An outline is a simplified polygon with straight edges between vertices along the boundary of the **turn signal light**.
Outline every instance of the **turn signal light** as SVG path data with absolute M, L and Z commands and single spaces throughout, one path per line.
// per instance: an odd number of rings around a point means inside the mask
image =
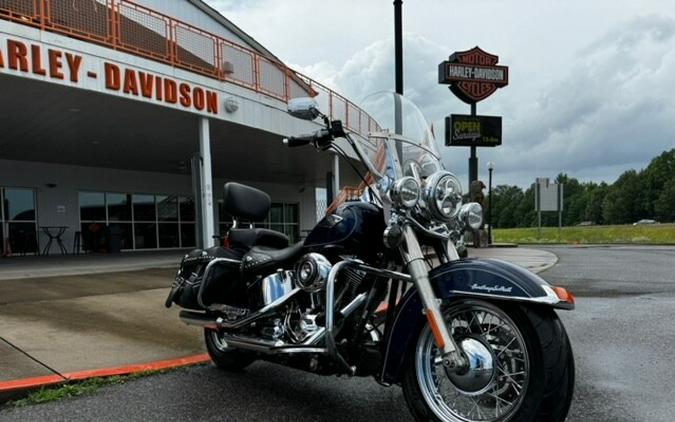
M 564 288 L 560 287 L 553 287 L 553 290 L 561 301 L 571 304 L 575 304 L 575 299 L 573 295 Z
M 427 309 L 425 313 L 430 327 L 435 341 L 436 346 L 440 349 L 443 350 L 445 346 L 445 343 L 441 334 L 440 329 L 437 324 L 435 320 L 431 311 Z

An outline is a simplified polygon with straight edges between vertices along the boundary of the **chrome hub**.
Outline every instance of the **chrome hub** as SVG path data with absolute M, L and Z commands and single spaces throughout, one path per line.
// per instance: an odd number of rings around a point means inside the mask
M 458 370 L 446 369 L 446 374 L 457 390 L 467 395 L 481 395 L 490 389 L 497 372 L 497 368 L 494 364 L 496 360 L 491 348 L 480 339 L 473 337 L 468 337 L 461 340 L 458 344 L 463 351 L 467 359 L 468 367 Z

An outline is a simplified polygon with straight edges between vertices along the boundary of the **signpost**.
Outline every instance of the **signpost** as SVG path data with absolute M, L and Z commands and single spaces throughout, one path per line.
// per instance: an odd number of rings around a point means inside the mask
M 557 183 L 549 183 L 549 178 L 537 178 L 535 184 L 535 210 L 537 211 L 538 219 L 538 226 L 539 236 L 541 239 L 541 213 L 544 211 L 558 211 L 558 227 L 560 232 L 562 224 L 563 198 L 563 191 L 564 185 Z
M 509 75 L 509 68 L 498 64 L 498 56 L 485 52 L 477 46 L 472 49 L 453 53 L 448 60 L 440 63 L 438 67 L 438 84 L 447 84 L 451 90 L 458 98 L 471 106 L 471 116 L 452 115 L 446 118 L 446 146 L 468 146 L 472 149 L 469 161 L 469 186 L 473 180 L 478 180 L 478 162 L 476 154 L 476 146 L 493 146 L 501 145 L 501 117 L 476 116 L 476 103 L 483 100 L 493 94 L 497 89 L 508 85 Z M 456 122 L 460 130 L 454 131 Z
M 501 117 L 493 116 L 477 116 L 453 114 L 445 118 L 445 128 L 446 132 L 445 137 L 446 146 L 461 146 L 494 147 L 502 144 L 502 121 Z

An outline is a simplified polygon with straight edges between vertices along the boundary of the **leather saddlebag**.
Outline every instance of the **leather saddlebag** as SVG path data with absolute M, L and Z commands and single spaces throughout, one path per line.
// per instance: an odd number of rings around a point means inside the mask
M 247 304 L 246 297 L 246 290 L 241 279 L 240 265 L 230 261 L 218 261 L 219 257 L 231 260 L 240 261 L 245 252 L 240 249 L 234 249 L 219 247 L 213 247 L 205 250 L 199 249 L 192 250 L 183 258 L 180 268 L 176 274 L 166 305 L 168 308 L 173 303 L 183 308 L 195 310 L 204 310 L 221 305 L 227 305 L 245 308 Z M 209 272 L 205 273 L 208 266 Z

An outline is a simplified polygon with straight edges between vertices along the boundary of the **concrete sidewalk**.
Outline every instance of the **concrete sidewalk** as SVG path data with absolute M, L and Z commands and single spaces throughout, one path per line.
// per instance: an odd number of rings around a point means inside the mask
M 90 254 L 68 255 L 31 256 L 0 258 L 0 280 L 8 280 L 41 277 L 47 277 L 120 272 L 153 268 L 163 268 L 176 267 L 180 262 L 181 257 L 185 254 L 187 250 L 162 251 L 132 252 L 116 254 Z
M 498 248 L 487 248 L 479 249 L 469 248 L 469 257 L 494 258 L 504 260 L 526 268 L 531 271 L 537 273 L 544 271 L 557 263 L 558 257 L 554 254 L 548 251 L 537 249 L 518 247 L 502 247 Z
M 164 304 L 181 252 L 175 252 L 150 261 L 146 255 L 146 266 L 159 262 L 172 268 L 150 268 L 142 270 L 100 273 L 101 266 L 90 260 L 90 274 L 7 279 L 4 267 L 0 268 L 0 383 L 27 378 L 135 364 L 178 358 L 204 353 L 202 330 L 186 326 L 178 320 L 178 307 L 166 309 Z M 501 258 L 526 267 L 537 273 L 555 264 L 557 257 L 549 252 L 524 248 L 470 250 L 470 256 Z M 59 271 L 68 275 L 75 271 L 87 271 L 86 260 L 74 260 L 73 269 L 64 264 L 62 259 Z M 47 272 L 50 266 L 44 264 L 37 271 L 16 267 L 11 271 L 22 275 Z M 122 269 L 127 265 L 139 265 L 139 257 L 129 256 L 128 262 L 119 262 Z

